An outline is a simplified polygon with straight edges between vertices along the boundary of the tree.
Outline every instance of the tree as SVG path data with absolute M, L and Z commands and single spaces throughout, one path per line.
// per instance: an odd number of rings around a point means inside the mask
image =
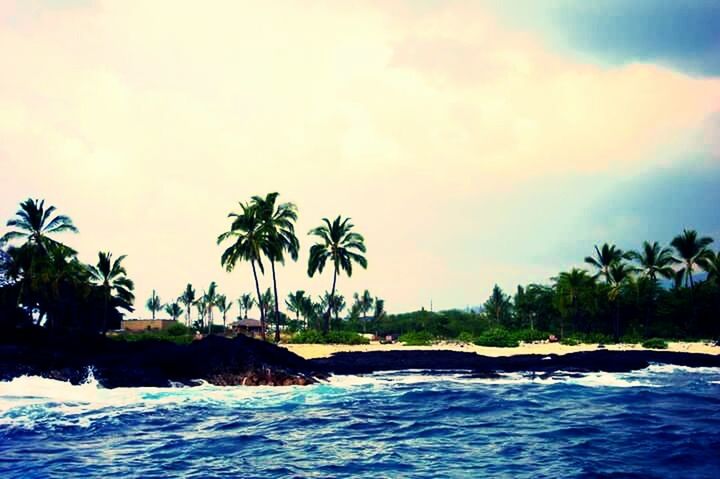
M 195 299 L 196 292 L 192 285 L 188 283 L 185 289 L 180 297 L 178 298 L 179 302 L 185 305 L 186 315 L 186 326 L 190 327 L 191 308 L 196 298 Z
M 610 269 L 612 265 L 618 262 L 629 258 L 630 254 L 624 252 L 614 245 L 609 245 L 606 243 L 600 248 L 594 246 L 596 255 L 595 257 L 587 256 L 584 261 L 598 269 L 598 271 L 595 277 L 603 276 L 607 284 L 610 284 Z
M 223 320 L 223 329 L 225 330 L 227 326 L 226 325 L 227 314 L 232 307 L 232 302 L 227 300 L 227 297 L 223 294 L 218 295 L 216 303 L 219 310 L 222 314 Z
M 708 250 L 701 258 L 698 258 L 697 262 L 698 266 L 706 272 L 708 281 L 715 281 L 719 287 L 720 285 L 720 252 L 713 252 Z
M 196 308 L 198 312 L 198 318 L 194 325 L 196 329 L 201 330 L 203 329 L 205 319 L 207 312 L 207 304 L 205 298 L 201 296 L 195 303 Z
M 78 231 L 69 217 L 64 215 L 52 216 L 56 210 L 56 206 L 50 206 L 46 209 L 44 200 L 32 199 L 26 199 L 20 206 L 16 213 L 16 217 L 8 221 L 5 225 L 15 228 L 4 235 L 0 238 L 0 245 L 12 240 L 23 238 L 28 243 L 46 250 L 52 244 L 65 246 L 52 239 L 48 235 L 67 231 L 77 233 Z
M 262 294 L 260 303 L 259 305 L 265 316 L 267 318 L 273 302 L 273 294 L 270 288 L 267 288 L 265 292 Z
M 107 330 L 107 326 L 108 308 L 122 308 L 128 311 L 133 311 L 134 293 L 133 295 L 134 283 L 127 277 L 127 273 L 121 262 L 126 258 L 126 255 L 122 255 L 113 261 L 111 252 L 99 252 L 97 265 L 88 265 L 91 282 L 97 284 L 102 288 L 104 301 L 102 329 L 102 333 L 105 334 Z
M 239 306 L 243 312 L 244 316 L 243 320 L 248 318 L 248 311 L 254 306 L 255 302 L 251 294 L 247 293 L 243 293 L 238 300 Z
M 299 323 L 300 320 L 300 316 L 303 310 L 303 304 L 305 297 L 305 292 L 302 290 L 298 290 L 293 293 L 289 293 L 285 303 L 289 311 L 296 314 L 296 318 Z
M 698 231 L 685 229 L 682 234 L 677 236 L 671 241 L 671 245 L 675 248 L 677 255 L 674 259 L 676 263 L 682 264 L 684 269 L 686 286 L 694 287 L 693 273 L 696 267 L 708 253 L 707 247 L 714 241 L 709 237 L 698 238 Z
M 311 278 L 317 272 L 321 274 L 328 260 L 332 261 L 333 269 L 333 280 L 331 292 L 331 298 L 335 295 L 337 276 L 341 271 L 345 271 L 349 278 L 352 274 L 353 263 L 358 263 L 362 268 L 367 268 L 367 260 L 363 255 L 366 251 L 363 235 L 352 231 L 354 225 L 350 222 L 350 218 L 343 219 L 339 216 L 331 223 L 327 218 L 323 218 L 324 224 L 311 230 L 309 234 L 319 237 L 321 241 L 311 246 L 308 267 L 308 274 Z M 329 329 L 330 309 L 330 303 L 327 310 L 323 317 L 323 333 L 327 334 Z
M 613 331 L 615 343 L 619 342 L 621 334 L 620 311 L 620 303 L 619 299 L 622 289 L 626 282 L 628 280 L 633 269 L 626 264 L 618 261 L 612 264 L 609 271 L 609 282 L 611 286 L 608 294 L 609 298 L 615 305 L 615 318 Z
M 150 311 L 152 315 L 152 319 L 155 320 L 156 313 L 160 311 L 163 307 L 160 298 L 156 294 L 154 289 L 152 295 L 146 302 L 146 308 Z
M 496 284 L 493 289 L 490 298 L 484 303 L 484 308 L 492 318 L 494 318 L 496 326 L 498 326 L 506 324 L 510 314 L 511 308 L 511 304 L 510 297 L 504 293 L 500 287 Z
M 174 320 L 178 320 L 176 319 L 183 314 L 183 309 L 178 302 L 176 301 L 165 305 L 164 311 Z
M 560 338 L 564 338 L 564 319 L 571 318 L 574 324 L 578 324 L 582 306 L 586 299 L 588 294 L 588 290 L 594 286 L 594 278 L 588 275 L 587 271 L 574 268 L 568 272 L 562 272 L 555 278 L 556 302 L 560 315 Z
M 215 281 L 211 281 L 207 291 L 204 294 L 203 298 L 206 306 L 208 322 L 208 334 L 212 334 L 213 318 L 213 310 L 217 305 L 218 295 L 217 290 L 217 286 Z
M 362 316 L 363 332 L 366 332 L 367 315 L 372 309 L 374 305 L 374 301 L 372 296 L 370 292 L 366 289 L 361 295 L 354 293 L 353 297 L 358 311 Z
M 234 241 L 221 255 L 221 263 L 229 273 L 233 270 L 238 261 L 248 261 L 251 265 L 256 288 L 258 304 L 262 301 L 256 266 L 263 273 L 262 253 L 267 247 L 267 228 L 255 205 L 248 205 L 240 203 L 242 213 L 231 213 L 227 216 L 233 219 L 230 230 L 218 236 L 217 243 L 220 244 L 228 240 Z M 262 339 L 266 340 L 264 311 L 260 307 L 261 335 Z
M 263 251 L 268 258 L 271 266 L 274 296 L 275 328 L 275 341 L 280 342 L 280 316 L 275 265 L 276 261 L 284 265 L 284 255 L 286 251 L 295 262 L 298 257 L 299 243 L 294 231 L 294 223 L 297 219 L 297 207 L 292 203 L 284 203 L 276 205 L 277 197 L 280 195 L 276 192 L 268 194 L 265 198 L 258 196 L 252 198 L 253 206 L 257 209 L 258 215 L 263 223 L 262 227 L 268 237 L 263 243 Z
M 673 262 L 672 251 L 668 248 L 661 247 L 657 242 L 650 243 L 645 241 L 641 252 L 637 252 L 633 251 L 628 253 L 630 258 L 638 262 L 644 275 L 651 280 L 656 281 L 658 275 L 664 278 L 671 278 L 674 272 L 671 266 Z
M 703 262 L 702 259 L 707 256 L 709 251 L 707 247 L 713 242 L 713 238 L 705 237 L 698 238 L 698 231 L 685 229 L 682 234 L 677 236 L 671 241 L 671 245 L 675 248 L 677 255 L 674 259 L 676 263 L 682 264 L 685 278 L 685 286 L 690 288 L 690 300 L 691 316 L 693 324 L 697 321 L 697 310 L 695 302 L 695 285 L 693 275 L 696 265 Z

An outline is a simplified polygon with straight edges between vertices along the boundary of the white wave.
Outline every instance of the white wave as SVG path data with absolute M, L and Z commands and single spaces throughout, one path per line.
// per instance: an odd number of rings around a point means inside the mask
M 649 373 L 675 373 L 680 372 L 698 374 L 716 374 L 720 375 L 720 367 L 696 367 L 682 366 L 670 364 L 652 363 L 642 371 Z

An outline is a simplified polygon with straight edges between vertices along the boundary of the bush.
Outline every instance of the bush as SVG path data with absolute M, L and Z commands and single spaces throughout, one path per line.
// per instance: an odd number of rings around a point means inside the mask
M 606 344 L 614 342 L 612 336 L 600 333 L 590 333 L 584 335 L 580 338 L 577 338 L 582 342 L 588 344 Z
M 352 345 L 359 344 L 369 344 L 369 340 L 366 338 L 354 332 L 342 331 L 330 331 L 327 335 L 323 335 L 322 332 L 315 330 L 306 330 L 297 333 L 290 338 L 289 343 L 296 344 L 348 344 Z
M 164 332 L 169 336 L 175 336 L 192 335 L 193 333 L 191 329 L 180 323 L 176 323 L 169 326 Z
M 510 333 L 503 329 L 495 328 L 485 332 L 475 340 L 475 345 L 494 347 L 515 347 L 519 346 L 518 340 Z
M 419 346 L 430 345 L 434 339 L 430 333 L 423 331 L 418 332 L 409 332 L 402 335 L 398 338 L 399 341 L 405 344 L 405 346 Z
M 472 333 L 466 332 L 461 332 L 456 339 L 460 342 L 469 343 L 474 343 L 475 339 L 474 335 Z
M 643 340 L 642 336 L 636 333 L 628 333 L 626 334 L 620 338 L 620 343 L 633 344 L 641 343 L 644 341 Z
M 560 344 L 570 346 L 575 346 L 581 344 L 582 340 L 572 337 L 568 337 L 560 340 Z
M 550 333 L 542 331 L 531 329 L 523 329 L 512 332 L 513 337 L 518 341 L 530 343 L 534 341 L 539 341 L 546 340 L 550 337 Z
M 668 344 L 664 339 L 658 338 L 652 338 L 643 342 L 642 345 L 644 348 L 653 349 L 668 349 Z
M 133 342 L 144 341 L 163 341 L 172 342 L 178 344 L 190 344 L 193 340 L 195 336 L 188 334 L 189 335 L 169 334 L 169 331 L 143 331 L 145 332 L 119 334 L 115 336 L 109 336 L 113 339 L 121 341 Z

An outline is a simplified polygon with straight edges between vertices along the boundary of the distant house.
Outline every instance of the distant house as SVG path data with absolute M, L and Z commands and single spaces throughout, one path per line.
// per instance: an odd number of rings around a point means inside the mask
M 172 325 L 179 322 L 175 320 L 163 319 L 130 319 L 121 321 L 121 329 L 130 332 L 138 332 L 151 330 L 158 331 L 165 330 Z
M 248 318 L 249 319 L 244 319 L 234 322 L 231 326 L 233 331 L 237 333 L 241 333 L 253 337 L 260 336 L 262 331 L 261 324 L 260 320 Z

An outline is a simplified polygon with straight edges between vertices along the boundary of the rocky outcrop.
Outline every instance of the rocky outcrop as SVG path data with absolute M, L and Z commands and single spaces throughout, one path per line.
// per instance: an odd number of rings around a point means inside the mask
M 635 351 L 615 351 L 603 350 L 572 353 L 561 355 L 521 355 L 502 357 L 489 357 L 467 352 L 419 350 L 354 353 L 336 353 L 332 357 L 310 360 L 311 368 L 331 374 L 365 374 L 382 371 L 417 369 L 430 371 L 435 370 L 469 370 L 476 374 L 491 377 L 500 372 L 531 372 L 546 374 L 558 371 L 581 372 L 626 372 L 645 368 L 651 363 L 661 363 L 695 367 L 720 367 L 720 355 L 641 350 Z
M 201 380 L 218 385 L 304 385 L 316 382 L 324 374 L 315 372 L 308 361 L 285 349 L 269 343 L 242 336 L 231 339 L 217 336 L 211 336 L 187 345 L 182 345 L 161 341 L 124 342 L 100 337 L 91 338 L 37 339 L 0 344 L 0 380 L 8 380 L 21 375 L 36 375 L 70 382 L 76 384 L 84 382 L 91 367 L 95 377 L 101 385 L 108 388 L 149 386 L 166 387 L 176 383 L 196 386 Z

